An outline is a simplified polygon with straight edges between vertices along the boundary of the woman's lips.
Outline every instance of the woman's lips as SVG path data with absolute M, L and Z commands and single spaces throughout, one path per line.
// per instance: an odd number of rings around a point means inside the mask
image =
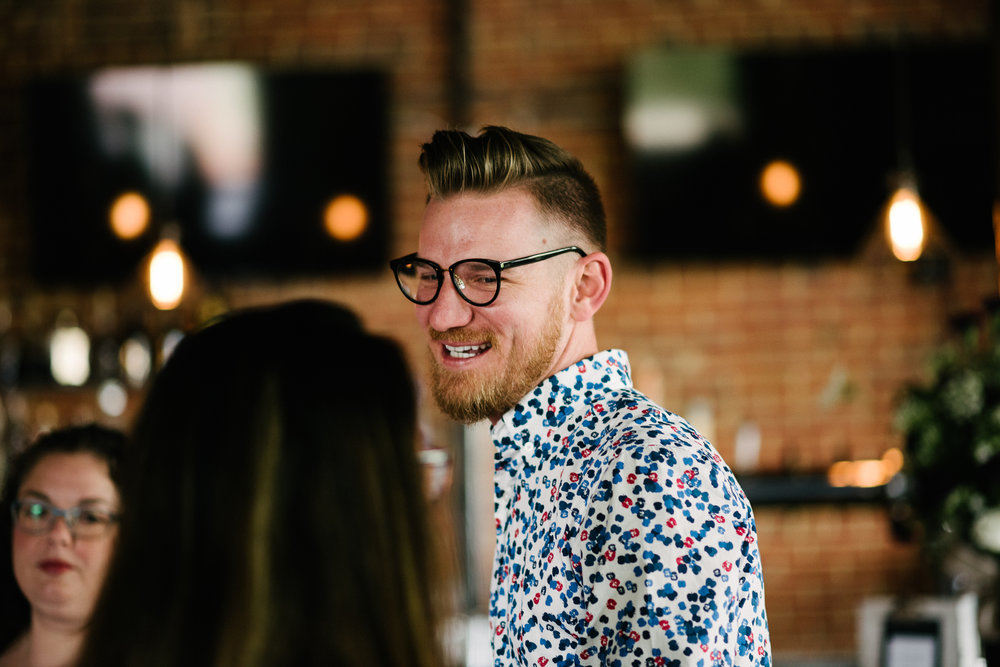
M 72 569 L 72 566 L 67 562 L 57 559 L 48 559 L 40 562 L 38 566 L 41 570 L 47 574 L 55 576 Z

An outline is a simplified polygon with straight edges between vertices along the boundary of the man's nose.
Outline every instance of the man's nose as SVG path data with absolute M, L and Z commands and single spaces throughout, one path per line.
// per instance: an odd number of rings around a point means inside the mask
M 474 306 L 463 299 L 460 295 L 456 286 L 452 280 L 450 274 L 446 274 L 437 298 L 431 303 L 423 307 L 428 309 L 428 324 L 437 331 L 443 331 L 468 325 L 472 319 Z

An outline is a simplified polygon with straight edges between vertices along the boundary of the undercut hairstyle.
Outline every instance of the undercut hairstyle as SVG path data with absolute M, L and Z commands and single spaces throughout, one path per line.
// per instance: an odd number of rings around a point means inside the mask
M 425 176 L 429 200 L 468 192 L 493 194 L 510 189 L 522 188 L 534 198 L 541 213 L 564 225 L 570 232 L 579 234 L 590 243 L 586 251 L 605 251 L 607 243 L 606 218 L 598 187 L 579 159 L 549 140 L 498 126 L 485 126 L 476 137 L 459 130 L 442 130 L 435 132 L 430 142 L 423 145 L 418 165 Z
M 125 451 L 126 435 L 119 430 L 94 423 L 64 427 L 44 433 L 25 449 L 14 455 L 7 466 L 0 506 L 0 655 L 29 628 L 31 609 L 13 574 L 12 553 L 12 538 L 13 522 L 10 506 L 17 498 L 24 481 L 39 463 L 48 456 L 59 454 L 88 454 L 107 464 L 109 477 L 120 495 L 120 466 Z

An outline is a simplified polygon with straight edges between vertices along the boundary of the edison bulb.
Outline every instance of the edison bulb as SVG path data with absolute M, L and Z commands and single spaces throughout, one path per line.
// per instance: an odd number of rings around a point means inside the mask
M 146 230 L 150 219 L 150 208 L 148 203 L 142 195 L 136 192 L 125 192 L 117 197 L 111 206 L 109 217 L 112 230 L 118 237 L 124 240 L 130 240 L 138 237 Z
M 327 233 L 333 238 L 340 241 L 350 241 L 359 237 L 367 227 L 369 214 L 366 206 L 358 197 L 351 195 L 339 195 L 331 200 L 327 206 L 324 215 L 324 223 Z
M 801 181 L 798 171 L 791 163 L 781 160 L 775 160 L 766 165 L 761 174 L 760 181 L 760 188 L 765 199 L 774 206 L 785 207 L 792 205 L 798 199 L 801 188 Z
M 891 198 L 887 216 L 887 236 L 893 252 L 897 259 L 908 262 L 918 259 L 922 253 L 925 240 L 925 233 L 923 216 L 919 200 L 915 192 L 907 188 L 900 188 Z
M 148 286 L 150 295 L 154 305 L 161 310 L 169 310 L 177 307 L 182 299 L 185 285 L 185 270 L 184 261 L 177 244 L 169 239 L 164 239 L 157 245 L 149 264 Z

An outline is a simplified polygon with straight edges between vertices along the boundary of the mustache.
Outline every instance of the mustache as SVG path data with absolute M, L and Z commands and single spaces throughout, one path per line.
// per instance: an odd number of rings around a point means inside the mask
M 452 329 L 445 331 L 439 331 L 430 327 L 427 332 L 431 340 L 442 342 L 455 343 L 487 343 L 492 346 L 495 342 L 495 337 L 491 331 L 479 331 L 468 329 Z

